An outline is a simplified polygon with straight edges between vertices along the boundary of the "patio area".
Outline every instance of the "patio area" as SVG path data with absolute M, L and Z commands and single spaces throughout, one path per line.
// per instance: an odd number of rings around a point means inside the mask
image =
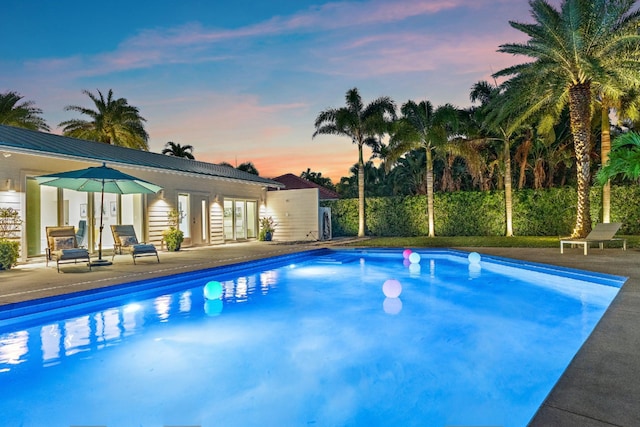
M 640 424 L 640 406 L 636 403 L 640 392 L 640 352 L 640 271 L 638 264 L 640 253 L 634 249 L 623 251 L 618 248 L 590 251 L 589 256 L 584 256 L 581 249 L 569 249 L 561 256 L 558 248 L 539 249 L 519 248 L 455 248 L 509 258 L 624 276 L 629 278 L 594 331 L 552 391 L 532 422 L 531 426 L 630 426 Z M 348 243 L 338 240 L 329 243 L 285 244 L 259 242 L 230 244 L 200 248 L 186 248 L 178 252 L 160 252 L 160 265 L 154 257 L 142 258 L 134 265 L 130 255 L 117 255 L 112 266 L 94 267 L 90 273 L 85 264 L 63 264 L 60 273 L 56 272 L 55 263 L 45 267 L 44 259 L 34 260 L 10 270 L 0 272 L 0 306 L 39 298 L 152 278 L 302 251 L 331 245 L 335 246 Z

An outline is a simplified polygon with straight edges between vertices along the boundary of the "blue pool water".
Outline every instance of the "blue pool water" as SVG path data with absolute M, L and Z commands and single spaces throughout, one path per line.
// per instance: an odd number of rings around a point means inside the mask
M 421 259 L 415 264 L 404 258 L 401 250 L 322 250 L 114 287 L 106 291 L 83 293 L 0 309 L 0 418 L 5 426 L 427 426 L 469 425 L 524 426 L 530 420 L 617 293 L 625 278 L 523 263 L 485 256 L 478 264 L 469 262 L 467 253 L 455 251 L 417 251 Z M 205 299 L 203 288 L 209 281 L 222 283 L 222 299 Z M 402 286 L 398 298 L 386 298 L 382 285 L 393 278 Z

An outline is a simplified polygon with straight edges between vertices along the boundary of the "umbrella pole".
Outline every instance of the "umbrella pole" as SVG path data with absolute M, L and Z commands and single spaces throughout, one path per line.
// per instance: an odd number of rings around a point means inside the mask
M 113 264 L 112 262 L 107 260 L 102 259 L 102 245 L 103 221 L 104 197 L 104 178 L 102 182 L 101 200 L 100 211 L 100 219 L 99 234 L 98 259 L 92 262 L 91 261 L 91 265 L 104 266 Z

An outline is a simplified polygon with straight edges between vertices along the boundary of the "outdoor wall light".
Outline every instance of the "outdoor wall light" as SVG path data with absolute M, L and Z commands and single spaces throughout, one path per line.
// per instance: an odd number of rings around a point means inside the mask
M 158 195 L 160 199 L 164 199 L 164 191 L 163 189 L 159 191 L 158 194 Z
M 5 183 L 4 187 L 5 191 L 11 192 L 15 192 L 15 190 L 13 187 L 13 180 L 11 179 L 6 179 L 4 185 Z

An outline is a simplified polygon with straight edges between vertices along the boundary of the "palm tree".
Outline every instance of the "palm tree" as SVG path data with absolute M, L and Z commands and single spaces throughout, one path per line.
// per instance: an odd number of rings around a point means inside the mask
M 163 149 L 162 154 L 178 157 L 185 158 L 193 160 L 194 158 L 193 153 L 192 155 L 193 150 L 193 146 L 189 145 L 185 145 L 183 146 L 177 143 L 176 143 L 170 141 L 165 144 L 165 148 Z
M 577 215 L 572 237 L 585 237 L 591 229 L 589 194 L 590 179 L 591 125 L 593 99 L 592 88 L 609 83 L 612 73 L 624 79 L 633 87 L 640 82 L 640 50 L 638 46 L 640 36 L 636 31 L 639 11 L 631 11 L 636 0 L 563 0 L 558 11 L 545 0 L 530 0 L 534 24 L 510 22 L 512 27 L 531 37 L 525 44 L 507 44 L 500 46 L 499 52 L 528 56 L 532 61 L 510 67 L 495 73 L 494 77 L 510 76 L 508 94 L 512 98 L 510 105 L 520 105 L 526 108 L 520 118 L 525 119 L 534 113 L 544 110 L 559 115 L 565 105 L 569 106 L 571 128 L 577 167 Z
M 316 172 L 312 171 L 308 167 L 306 171 L 301 172 L 300 177 L 309 181 L 315 183 L 324 187 L 335 191 L 335 186 L 332 181 L 330 177 L 323 177 L 321 172 Z
M 249 161 L 248 162 L 240 163 L 242 164 L 238 165 L 236 169 L 255 175 L 259 175 L 259 173 L 257 169 L 253 163 Z
M 35 130 L 49 131 L 50 130 L 44 119 L 40 117 L 42 110 L 34 106 L 34 101 L 26 101 L 19 103 L 24 98 L 16 92 L 10 91 L 0 95 L 0 124 Z
M 86 90 L 81 91 L 95 103 L 95 110 L 73 105 L 65 107 L 65 111 L 74 111 L 89 116 L 91 120 L 74 119 L 61 122 L 58 126 L 63 127 L 63 135 L 79 138 L 120 146 L 148 151 L 148 135 L 144 128 L 145 119 L 140 116 L 138 108 L 131 106 L 125 98 L 113 99 L 113 90 L 109 89 L 106 100 L 99 90 L 97 96 Z
M 458 112 L 452 105 L 446 104 L 435 109 L 429 101 L 421 101 L 418 105 L 413 101 L 409 101 L 401 106 L 402 117 L 397 122 L 394 133 L 391 137 L 386 160 L 388 168 L 400 157 L 413 150 L 424 149 L 426 154 L 426 166 L 425 175 L 427 195 L 427 214 L 430 238 L 435 236 L 434 195 L 434 176 L 433 171 L 434 155 L 438 157 L 443 156 L 450 150 L 449 138 L 458 128 Z
M 598 172 L 597 177 L 598 182 L 603 185 L 616 176 L 620 176 L 625 179 L 633 180 L 637 181 L 640 177 L 640 135 L 635 132 L 628 132 L 619 136 L 614 140 L 607 164 Z
M 315 130 L 313 138 L 320 134 L 345 136 L 349 137 L 358 148 L 358 177 L 359 219 L 358 236 L 362 238 L 365 234 L 365 190 L 363 150 L 364 145 L 371 147 L 376 152 L 379 148 L 381 143 L 377 136 L 384 134 L 387 130 L 389 125 L 389 119 L 395 119 L 395 103 L 388 97 L 380 97 L 366 106 L 362 104 L 362 99 L 356 87 L 346 92 L 346 107 L 328 109 L 320 112 L 315 121 Z

